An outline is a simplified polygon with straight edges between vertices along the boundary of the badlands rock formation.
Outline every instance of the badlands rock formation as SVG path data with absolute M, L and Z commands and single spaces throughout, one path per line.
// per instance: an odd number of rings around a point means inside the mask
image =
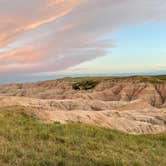
M 146 77 L 104 78 L 83 78 L 73 79 L 69 78 L 51 81 L 25 84 L 20 84 L 0 85 L 0 107 L 9 107 L 20 106 L 26 108 L 26 110 L 33 111 L 42 121 L 48 122 L 75 123 L 73 122 L 83 123 L 116 129 L 129 133 L 140 134 L 159 133 L 166 132 L 166 76 L 159 76 L 157 77 Z

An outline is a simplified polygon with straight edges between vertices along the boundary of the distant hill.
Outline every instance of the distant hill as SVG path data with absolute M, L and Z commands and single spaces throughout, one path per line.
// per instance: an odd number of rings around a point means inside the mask
M 166 107 L 166 75 L 159 76 L 141 76 L 119 77 L 90 77 L 70 78 L 66 78 L 54 80 L 39 82 L 35 83 L 15 84 L 0 85 L 0 96 L 15 96 L 28 97 L 42 99 L 76 99 L 80 98 L 87 99 L 95 99 L 105 101 L 132 101 L 138 99 L 142 99 L 146 101 L 152 105 L 156 107 Z
M 57 121 L 63 123 L 67 123 L 71 122 L 78 123 L 84 123 L 92 125 L 105 127 L 119 130 L 130 133 L 139 134 L 152 134 L 166 132 L 166 76 L 133 76 L 129 77 L 96 77 L 74 78 L 67 78 L 34 83 L 18 84 L 9 84 L 0 86 L 0 107 L 9 107 L 20 106 L 26 108 L 26 110 L 31 110 L 43 121 L 51 123 Z

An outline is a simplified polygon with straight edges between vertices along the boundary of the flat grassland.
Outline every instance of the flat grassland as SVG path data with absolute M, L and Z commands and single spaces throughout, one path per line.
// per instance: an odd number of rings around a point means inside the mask
M 166 134 L 156 135 L 131 135 L 120 132 L 102 128 L 95 127 L 91 127 L 81 124 L 58 124 L 60 123 L 46 124 L 42 123 L 34 114 L 28 113 L 21 108 L 8 108 L 0 110 L 0 166 L 66 166 L 137 166 L 166 166 Z

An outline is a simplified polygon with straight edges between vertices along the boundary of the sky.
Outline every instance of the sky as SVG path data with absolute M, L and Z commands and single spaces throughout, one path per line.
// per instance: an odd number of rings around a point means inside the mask
M 166 41 L 166 0 L 75 0 L 0 0 L 0 83 L 13 82 L 21 82 L 42 80 L 69 75 L 75 76 L 80 75 L 113 75 L 127 73 L 149 73 L 166 74 L 166 49 L 165 45 Z

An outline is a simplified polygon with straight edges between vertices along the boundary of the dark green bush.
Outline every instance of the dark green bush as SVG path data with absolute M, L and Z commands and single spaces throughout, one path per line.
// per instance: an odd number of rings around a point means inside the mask
M 89 80 L 88 81 L 86 80 L 83 81 L 74 83 L 72 86 L 73 89 L 76 90 L 87 90 L 95 88 L 98 83 L 97 81 Z

